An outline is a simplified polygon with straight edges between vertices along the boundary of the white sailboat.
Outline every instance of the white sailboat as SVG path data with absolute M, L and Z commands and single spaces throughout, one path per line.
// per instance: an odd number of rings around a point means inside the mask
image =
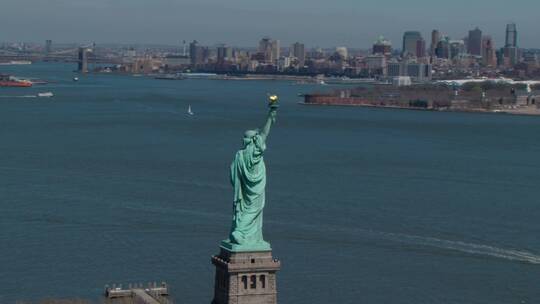
M 191 104 L 190 106 L 189 104 L 187 112 L 189 115 L 194 115 L 194 114 L 191 108 Z

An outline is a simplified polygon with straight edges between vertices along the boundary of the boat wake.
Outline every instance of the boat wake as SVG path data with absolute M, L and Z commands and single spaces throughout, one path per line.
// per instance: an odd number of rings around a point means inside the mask
M 434 237 L 414 235 L 399 233 L 386 232 L 360 228 L 313 225 L 302 225 L 294 224 L 310 231 L 319 230 L 329 233 L 348 234 L 354 238 L 361 238 L 390 241 L 390 242 L 403 243 L 410 245 L 435 248 L 442 250 L 458 252 L 466 254 L 496 258 L 525 263 L 540 265 L 540 255 L 532 253 L 527 251 L 521 250 L 503 248 L 489 245 L 442 239 Z M 283 224 L 281 221 L 276 223 Z
M 36 98 L 39 96 L 35 95 L 21 95 L 17 96 L 9 95 L 0 95 L 0 98 Z
M 403 234 L 395 233 L 387 233 L 381 232 L 380 234 L 386 238 L 395 241 L 403 242 L 417 245 L 433 247 L 441 249 L 457 251 L 469 254 L 487 256 L 509 260 L 523 262 L 533 264 L 540 264 L 540 256 L 527 251 L 508 249 L 487 245 L 448 240 L 431 237 L 426 237 Z

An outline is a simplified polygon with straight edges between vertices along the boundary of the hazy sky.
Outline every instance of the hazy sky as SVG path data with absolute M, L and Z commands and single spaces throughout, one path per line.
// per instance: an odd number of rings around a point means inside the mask
M 540 47 L 539 24 L 540 0 L 534 0 L 364 0 L 128 0 L 0 0 L 0 41 L 24 41 L 41 42 L 48 38 L 56 42 L 143 43 L 177 44 L 181 41 L 196 39 L 205 44 L 211 45 L 222 42 L 238 46 L 255 46 L 263 35 L 267 35 L 280 40 L 283 47 L 295 41 L 305 42 L 308 47 L 316 46 L 329 47 L 339 45 L 364 48 L 369 47 L 379 35 L 383 35 L 393 42 L 394 47 L 400 48 L 402 35 L 405 30 L 421 30 L 429 44 L 431 29 L 436 28 L 456 39 L 464 37 L 469 29 L 479 26 L 484 32 L 493 36 L 498 47 L 504 43 L 505 24 L 509 22 L 517 23 L 519 34 L 519 44 L 523 47 Z

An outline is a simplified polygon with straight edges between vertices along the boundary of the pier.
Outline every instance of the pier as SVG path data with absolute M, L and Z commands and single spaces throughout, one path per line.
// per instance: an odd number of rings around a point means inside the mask
M 146 304 L 172 304 L 169 298 L 169 290 L 167 284 L 163 281 L 160 286 L 156 282 L 152 283 L 148 283 L 146 288 L 141 283 L 129 284 L 127 289 L 123 289 L 121 285 L 112 284 L 112 287 L 106 286 L 105 291 L 106 303 L 109 304 L 121 303 Z

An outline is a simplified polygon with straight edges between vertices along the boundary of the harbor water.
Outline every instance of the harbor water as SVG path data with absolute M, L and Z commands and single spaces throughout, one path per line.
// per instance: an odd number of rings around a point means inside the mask
M 41 63 L 24 66 L 2 66 L 0 73 L 48 80 L 50 84 L 28 88 L 0 88 L 0 304 L 51 298 L 82 298 L 98 301 L 105 284 L 168 281 L 173 297 L 186 304 L 211 303 L 214 269 L 209 260 L 230 228 L 233 196 L 227 173 L 235 151 L 241 147 L 244 130 L 261 126 L 266 116 L 266 93 L 278 93 L 281 105 L 276 124 L 269 137 L 265 157 L 268 179 L 263 232 L 283 266 L 278 275 L 278 302 L 299 304 L 354 303 L 477 303 L 481 304 L 540 303 L 540 118 L 494 114 L 451 113 L 348 107 L 301 106 L 298 94 L 326 90 L 330 87 L 281 81 L 227 81 L 195 79 L 176 81 L 106 74 L 81 76 L 74 82 L 73 64 Z M 41 92 L 53 92 L 52 98 L 32 97 Z

